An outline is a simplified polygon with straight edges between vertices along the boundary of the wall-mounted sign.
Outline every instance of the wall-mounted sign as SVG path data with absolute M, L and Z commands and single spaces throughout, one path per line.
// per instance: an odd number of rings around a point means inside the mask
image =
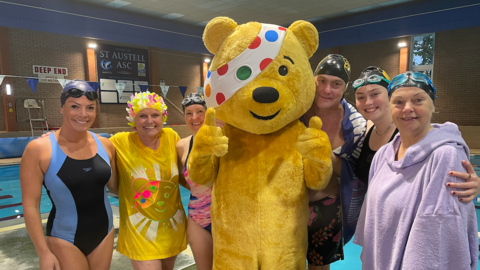
M 57 79 L 64 79 L 65 76 L 68 76 L 68 69 L 65 67 L 53 67 L 49 66 L 33 65 L 33 74 L 37 74 L 40 83 L 58 83 Z
M 126 103 L 134 92 L 140 92 L 139 85 L 147 85 L 149 81 L 149 73 L 148 50 L 135 48 L 122 47 L 113 45 L 99 44 L 96 49 L 97 72 L 100 84 L 100 103 Z M 115 83 L 122 83 L 126 85 L 120 97 L 118 90 L 116 90 Z

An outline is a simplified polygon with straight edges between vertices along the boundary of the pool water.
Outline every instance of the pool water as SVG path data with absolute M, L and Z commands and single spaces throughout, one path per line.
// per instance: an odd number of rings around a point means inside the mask
M 0 221 L 23 217 L 23 209 L 21 199 L 21 195 L 19 179 L 19 165 L 8 165 L 6 166 L 0 166 Z M 336 262 L 331 265 L 331 270 L 343 270 L 347 269 L 352 270 L 361 270 L 361 263 L 360 256 L 362 248 L 350 242 L 344 247 L 345 260 Z M 42 194 L 40 208 L 41 213 L 48 213 L 51 209 L 52 205 L 44 187 L 42 187 Z M 186 213 L 188 213 L 188 205 L 190 193 L 187 189 L 180 187 L 181 199 Z M 110 203 L 118 207 L 118 198 L 109 196 Z M 480 209 L 476 209 L 477 215 L 477 221 L 480 225 Z M 472 165 L 480 161 L 480 155 L 476 161 L 472 156 Z M 480 166 L 475 168 L 480 177 Z M 480 198 L 478 198 L 478 205 L 480 205 Z M 480 270 L 480 266 L 476 269 Z M 477 199 L 475 201 L 477 205 Z
M 23 217 L 23 209 L 22 205 L 20 184 L 19 177 L 19 171 L 20 165 L 8 165 L 6 166 L 0 166 L 0 221 L 1 221 Z M 43 185 L 40 206 L 40 213 L 49 213 L 52 207 L 52 204 Z M 190 196 L 190 192 L 181 186 L 180 190 L 182 203 L 187 214 L 188 212 L 188 204 Z M 118 198 L 116 197 L 109 196 L 109 203 L 118 207 Z

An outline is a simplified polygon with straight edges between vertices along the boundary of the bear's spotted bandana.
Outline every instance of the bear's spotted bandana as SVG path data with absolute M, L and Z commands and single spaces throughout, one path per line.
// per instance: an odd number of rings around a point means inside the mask
M 234 95 L 238 90 L 253 80 L 274 60 L 281 48 L 286 32 L 286 28 L 270 24 L 262 24 L 262 27 L 258 35 L 245 51 L 226 64 L 222 66 L 215 71 L 208 71 L 204 86 L 205 95 L 205 99 L 208 107 L 217 107 Z

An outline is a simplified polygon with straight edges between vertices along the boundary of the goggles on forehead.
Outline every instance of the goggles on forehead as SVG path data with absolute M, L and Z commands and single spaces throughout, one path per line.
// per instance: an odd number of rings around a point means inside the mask
M 362 79 L 358 79 L 353 82 L 352 86 L 355 92 L 359 87 L 360 87 L 367 84 L 378 84 L 384 86 L 386 89 L 390 83 L 391 82 L 382 76 L 376 74 L 372 74 L 374 75 L 371 75 L 366 78 Z
M 185 112 L 185 110 L 188 106 L 197 104 L 203 106 L 206 110 L 206 103 L 204 99 L 198 94 L 194 93 L 187 96 L 182 102 L 183 109 Z
M 424 90 L 427 92 L 433 91 L 433 97 L 436 93 L 436 89 L 433 84 L 429 77 L 423 73 L 419 72 L 414 72 L 408 71 L 408 72 L 398 75 L 394 78 L 393 78 L 388 87 L 389 94 L 395 90 L 401 87 L 406 86 L 414 86 Z M 411 83 L 408 83 L 410 79 Z
M 61 98 L 61 103 L 63 105 L 68 97 L 78 98 L 84 95 L 85 96 L 90 100 L 93 101 L 98 99 L 98 95 L 96 92 L 92 91 L 86 91 L 76 88 L 72 88 L 62 93 Z

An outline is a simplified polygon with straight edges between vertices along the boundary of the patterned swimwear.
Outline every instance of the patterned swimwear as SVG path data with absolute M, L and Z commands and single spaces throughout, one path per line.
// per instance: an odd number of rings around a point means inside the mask
M 342 222 L 341 201 L 339 196 L 334 197 L 329 197 L 316 201 L 309 202 L 310 214 L 310 219 L 308 225 L 308 241 L 309 247 L 307 257 L 309 264 L 316 266 L 320 266 L 327 265 L 344 258 L 342 238 Z
M 195 183 L 191 181 L 188 175 L 187 164 L 188 159 L 193 143 L 193 135 L 192 137 L 189 146 L 187 157 L 185 161 L 184 168 L 184 175 L 186 180 L 189 185 L 191 190 L 191 194 L 189 203 L 188 208 L 188 215 L 190 219 L 191 219 L 206 230 L 211 233 L 211 217 L 210 213 L 211 199 L 211 195 L 213 184 L 213 182 L 205 185 L 200 185 Z
M 356 176 L 353 171 L 357 159 L 361 150 L 366 125 L 366 121 L 357 110 L 342 98 L 341 104 L 344 109 L 344 117 L 341 124 L 345 144 L 332 151 L 342 160 L 342 164 L 340 186 L 340 194 L 332 202 L 333 198 L 329 197 L 310 203 L 311 211 L 310 221 L 308 227 L 308 234 L 309 238 L 307 255 L 308 263 L 317 266 L 330 264 L 338 260 L 343 259 L 343 246 L 350 241 L 354 234 L 357 222 L 363 202 L 366 191 L 366 187 Z M 306 119 L 301 118 L 302 122 L 307 125 Z M 336 208 L 341 207 L 341 212 Z

